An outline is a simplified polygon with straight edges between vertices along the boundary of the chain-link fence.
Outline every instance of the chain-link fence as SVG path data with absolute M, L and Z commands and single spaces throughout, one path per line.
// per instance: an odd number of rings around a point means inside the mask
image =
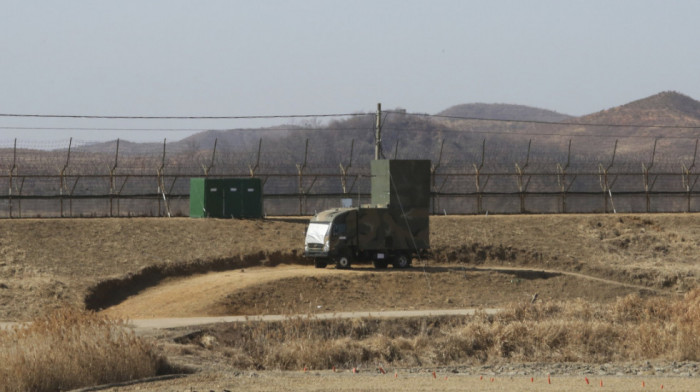
M 218 138 L 209 145 L 156 143 L 138 144 L 116 141 L 98 144 L 69 140 L 46 143 L 10 141 L 0 143 L 0 218 L 34 217 L 161 216 L 187 216 L 189 209 L 189 179 L 193 177 L 259 177 L 263 184 L 264 209 L 265 215 L 310 215 L 319 210 L 340 206 L 342 199 L 351 199 L 354 205 L 369 203 L 370 190 L 369 154 L 350 141 L 340 156 L 331 157 L 311 138 L 299 137 L 291 151 L 265 148 L 263 139 L 253 140 L 242 146 L 217 146 Z M 664 140 L 650 139 L 648 152 L 642 157 L 637 154 L 624 154 L 627 141 L 601 137 L 596 150 L 582 151 L 572 139 L 557 141 L 560 147 L 556 154 L 540 154 L 534 148 L 538 143 L 554 144 L 549 136 L 546 141 L 522 135 L 495 142 L 476 134 L 468 147 L 450 144 L 449 138 L 435 138 L 418 148 L 397 136 L 385 151 L 386 158 L 413 159 L 430 159 L 432 163 L 432 214 L 594 213 L 629 212 L 700 212 L 700 198 L 696 186 L 699 174 L 696 169 L 697 141 L 693 139 Z M 589 138 L 583 144 L 588 148 L 597 143 Z M 680 147 L 689 152 L 681 157 L 676 152 Z

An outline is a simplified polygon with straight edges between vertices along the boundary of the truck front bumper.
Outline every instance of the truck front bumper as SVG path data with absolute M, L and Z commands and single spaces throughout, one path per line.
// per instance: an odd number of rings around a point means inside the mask
M 319 251 L 318 251 L 309 250 L 305 251 L 304 256 L 307 258 L 328 258 L 329 256 L 329 252 Z

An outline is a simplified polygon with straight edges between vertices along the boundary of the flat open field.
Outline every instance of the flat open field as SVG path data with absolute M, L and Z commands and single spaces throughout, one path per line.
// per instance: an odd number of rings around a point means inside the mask
M 609 305 L 630 294 L 673 301 L 698 286 L 700 243 L 700 216 L 692 214 L 644 215 L 447 216 L 431 217 L 431 251 L 406 270 L 375 270 L 369 265 L 355 265 L 352 270 L 316 269 L 301 257 L 306 219 L 297 218 L 268 219 L 263 221 L 172 219 L 37 219 L 0 221 L 0 321 L 25 321 L 61 306 L 79 306 L 126 319 L 180 317 L 276 314 L 285 315 L 361 311 L 425 310 L 504 307 L 531 302 L 536 293 L 537 303 L 556 301 L 584 301 L 592 307 Z M 232 365 L 231 352 L 225 345 L 194 342 L 191 337 L 216 336 L 221 342 L 227 338 L 226 324 L 147 332 L 147 336 L 156 339 L 170 360 L 197 372 L 184 378 L 122 387 L 117 390 L 247 389 L 252 390 L 290 389 L 305 390 L 427 390 L 431 389 L 526 390 L 575 390 L 585 374 L 597 385 L 601 377 L 608 387 L 619 390 L 636 389 L 643 375 L 646 383 L 656 389 L 663 383 L 668 390 L 693 390 L 687 378 L 663 378 L 671 376 L 697 376 L 697 363 L 674 363 L 641 355 L 630 364 L 615 364 L 603 372 L 598 362 L 561 372 L 561 364 L 551 363 L 530 369 L 513 357 L 439 368 L 435 379 L 417 362 L 396 371 L 405 377 L 379 377 L 375 369 L 355 375 L 344 370 L 336 373 L 320 368 L 308 373 L 242 369 Z M 558 372 L 566 384 L 541 384 L 544 374 Z M 494 363 L 517 366 L 494 372 Z M 489 381 L 473 384 L 481 374 Z M 530 376 L 541 381 L 533 387 Z

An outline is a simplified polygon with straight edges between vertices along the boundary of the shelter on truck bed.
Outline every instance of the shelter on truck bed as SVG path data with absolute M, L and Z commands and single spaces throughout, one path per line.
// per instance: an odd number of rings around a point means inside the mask
M 385 217 L 380 224 L 389 241 L 396 241 L 401 238 L 410 238 L 407 234 L 413 232 L 412 240 L 417 242 L 410 245 L 423 249 L 429 247 L 429 224 L 431 160 L 373 160 L 371 164 L 371 206 L 375 208 L 385 208 L 389 211 L 380 214 Z M 364 211 L 371 216 L 372 212 Z M 373 221 L 370 217 L 365 221 Z
M 430 176 L 431 160 L 373 160 L 371 164 L 371 204 L 375 207 L 386 207 L 399 210 L 412 208 L 425 209 L 427 214 L 430 204 Z
M 190 178 L 190 217 L 235 218 L 263 218 L 262 185 L 260 178 Z

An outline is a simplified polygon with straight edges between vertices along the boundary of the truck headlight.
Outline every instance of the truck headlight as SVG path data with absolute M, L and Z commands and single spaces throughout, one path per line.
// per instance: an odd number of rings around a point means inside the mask
M 329 241 L 325 241 L 323 249 L 324 252 L 329 252 L 330 248 Z

